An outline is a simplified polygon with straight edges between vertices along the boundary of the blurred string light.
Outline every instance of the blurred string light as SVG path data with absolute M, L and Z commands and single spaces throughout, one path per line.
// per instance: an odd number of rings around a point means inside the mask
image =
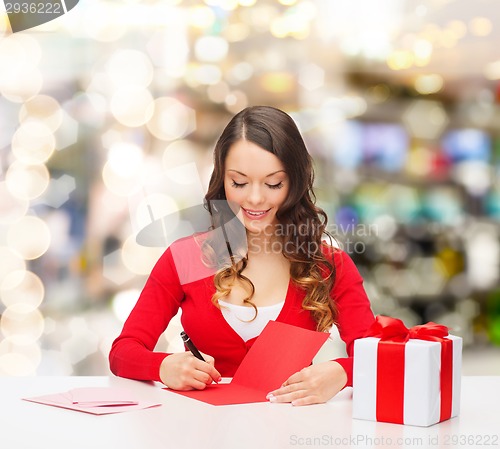
M 49 172 L 46 166 L 42 164 L 31 165 L 27 165 L 19 161 L 15 161 L 8 168 L 5 176 L 5 180 L 7 188 L 12 195 L 22 200 L 32 200 L 41 196 L 46 190 L 49 184 L 50 178 Z
M 0 17 L 0 37 L 1 37 L 5 34 L 6 34 L 8 28 L 10 28 L 10 27 L 7 14 L 1 14 Z
M 423 95 L 433 94 L 439 92 L 443 87 L 444 81 L 441 75 L 437 74 L 429 74 L 427 75 L 421 75 L 417 77 L 414 83 L 415 90 L 420 94 Z
M 474 289 L 487 290 L 496 286 L 500 276 L 500 249 L 498 243 L 499 234 L 497 225 L 485 223 L 474 223 L 469 228 L 465 236 L 465 247 L 467 271 L 467 276 L 470 286 Z
M 78 363 L 98 350 L 98 336 L 90 329 L 89 329 L 87 321 L 82 317 L 74 317 L 69 320 L 68 326 L 71 336 L 61 343 L 61 351 L 66 355 L 73 365 Z
M 55 148 L 55 138 L 50 128 L 43 121 L 33 120 L 21 124 L 15 133 L 12 139 L 12 153 L 21 163 L 35 165 L 45 163 L 51 156 Z
M 186 139 L 179 139 L 168 144 L 163 151 L 162 158 L 162 166 L 164 170 L 168 170 L 178 166 L 190 163 L 197 159 L 197 148 L 195 144 Z
M 459 194 L 455 189 L 448 187 L 436 187 L 427 191 L 423 194 L 422 207 L 422 212 L 429 220 L 451 226 L 456 226 L 460 225 L 464 218 L 464 214 L 461 199 Z
M 290 92 L 295 88 L 296 84 L 296 80 L 294 76 L 290 73 L 286 72 L 272 72 L 263 75 L 260 80 L 261 86 L 266 90 L 270 92 L 278 94 L 282 94 Z
M 234 65 L 228 72 L 228 80 L 233 82 L 238 83 L 249 80 L 253 76 L 254 72 L 254 67 L 248 62 L 239 62 Z
M 128 49 L 126 50 L 116 50 L 109 59 L 106 65 L 106 73 L 111 82 L 111 88 L 116 89 L 122 87 L 137 86 L 146 87 L 152 82 L 154 71 L 153 66 L 147 55 L 140 51 Z
M 189 86 L 196 87 L 202 85 L 211 85 L 216 84 L 220 82 L 222 78 L 222 72 L 219 66 L 212 64 L 191 64 L 188 69 L 188 73 L 185 80 Z
M 40 363 L 42 358 L 42 352 L 38 343 L 18 344 L 16 336 L 12 337 L 7 337 L 0 341 L 0 375 L 19 376 L 32 376 L 36 375 L 36 370 Z
M 230 43 L 241 42 L 248 38 L 252 31 L 252 30 L 248 23 L 242 22 L 236 22 L 234 23 L 230 23 L 221 31 L 221 35 Z
M 314 63 L 310 63 L 305 65 L 300 69 L 299 76 L 299 84 L 308 90 L 314 90 L 319 88 L 323 86 L 325 81 L 325 73 L 324 69 Z
M 41 58 L 41 48 L 37 41 L 28 35 L 21 33 L 17 33 L 0 39 L 0 62 L 2 69 L 0 72 L 0 93 L 10 101 L 20 103 L 24 102 L 33 96 L 39 93 L 43 86 L 43 82 L 41 73 L 37 66 Z
M 21 304 L 26 311 L 34 310 L 39 307 L 43 300 L 44 296 L 44 286 L 40 278 L 34 272 L 23 270 L 14 270 L 6 275 L 0 285 L 0 297 L 5 306 L 9 307 L 16 304 Z
M 117 3 L 106 1 L 96 1 L 88 4 L 82 12 L 83 18 L 82 29 L 87 36 L 101 42 L 112 42 L 121 38 L 126 33 L 126 24 L 123 18 L 123 14 L 122 5 Z M 136 18 L 141 17 L 136 15 Z
M 169 215 L 169 222 L 172 222 L 174 227 L 178 222 L 178 215 L 175 213 L 179 211 L 179 207 L 172 197 L 163 193 L 152 193 L 143 197 L 139 203 L 135 208 L 135 212 L 133 217 L 133 221 L 137 230 L 141 230 L 156 220 Z
M 51 239 L 51 235 L 47 224 L 40 218 L 33 216 L 25 216 L 11 224 L 7 231 L 6 240 L 8 247 L 13 249 L 17 253 L 25 260 L 31 260 L 39 258 L 48 250 Z
M 5 278 L 13 272 L 26 270 L 26 264 L 25 259 L 22 258 L 21 255 L 12 248 L 8 246 L 0 246 L 0 285 L 4 282 Z
M 110 191 L 119 196 L 126 196 L 140 188 L 140 184 L 143 156 L 142 148 L 130 142 L 117 142 L 111 145 L 108 154 L 108 159 L 105 163 L 102 170 L 102 177 L 104 184 Z
M 455 165 L 453 172 L 453 176 L 457 183 L 462 184 L 470 194 L 477 197 L 481 197 L 487 193 L 491 187 L 492 179 L 490 166 L 486 162 L 480 161 L 464 161 Z
M 483 17 L 474 17 L 469 22 L 469 27 L 471 34 L 476 36 L 483 37 L 487 36 L 491 33 L 493 29 L 493 25 L 490 19 Z
M 155 100 L 154 114 L 147 123 L 148 130 L 158 139 L 166 141 L 170 141 L 185 137 L 196 129 L 196 118 L 194 110 L 176 99 L 171 97 L 160 97 Z
M 217 7 L 218 7 L 224 10 L 229 11 L 235 10 L 238 6 L 239 3 L 238 0 L 204 0 L 205 3 L 210 6 Z
M 257 2 L 257 0 L 238 0 L 239 5 L 245 7 L 250 7 L 254 6 Z
M 229 46 L 227 41 L 221 37 L 215 36 L 203 36 L 198 39 L 195 43 L 194 49 L 196 58 L 200 61 L 205 62 L 217 62 L 221 61 L 225 59 L 227 55 Z
M 411 223 L 417 220 L 421 214 L 421 202 L 419 194 L 417 190 L 411 187 L 399 185 L 394 185 L 389 187 L 387 193 L 389 200 L 391 216 L 395 218 L 400 223 Z
M 451 20 L 447 25 L 447 29 L 454 33 L 454 34 L 457 39 L 460 39 L 465 37 L 467 33 L 467 26 L 463 21 L 459 20 Z
M 84 92 L 80 92 L 75 94 L 72 99 L 63 103 L 63 107 L 65 111 L 71 111 L 73 117 L 77 118 L 78 122 L 64 113 L 64 125 L 60 131 L 64 136 L 69 135 L 70 138 L 76 138 L 79 123 L 80 124 L 96 129 L 102 129 L 108 116 L 108 105 L 104 94 L 99 91 L 99 87 L 94 82 L 94 76 L 92 80 L 86 88 Z M 56 131 L 56 136 L 60 133 Z
M 111 113 L 120 123 L 130 127 L 140 127 L 150 120 L 154 112 L 154 98 L 147 88 L 153 80 L 154 70 L 152 62 L 146 54 L 137 50 L 124 49 L 126 50 L 116 50 L 107 61 L 105 68 L 106 75 L 109 82 L 110 90 L 104 79 L 96 80 L 104 91 L 111 91 L 110 106 Z
M 215 103 L 223 103 L 230 92 L 230 87 L 225 81 L 221 81 L 218 83 L 207 86 L 207 95 L 210 100 Z
M 376 104 L 380 104 L 386 102 L 390 98 L 391 94 L 391 90 L 388 84 L 380 83 L 375 85 L 368 88 L 366 97 L 370 102 Z
M 22 304 L 13 304 L 5 309 L 0 319 L 0 329 L 2 333 L 6 338 L 10 338 L 13 343 L 20 345 L 31 344 L 36 342 L 42 336 L 44 325 L 44 319 L 42 314 L 37 308 L 33 309 Z
M 108 153 L 108 163 L 111 170 L 120 176 L 124 177 L 128 177 L 134 174 L 140 166 L 143 160 L 143 151 L 139 146 L 128 142 L 119 142 L 112 145 Z
M 154 113 L 154 100 L 152 95 L 148 89 L 142 87 L 132 86 L 117 90 L 113 93 L 110 104 L 110 110 L 117 121 L 128 127 L 138 127 L 143 125 L 150 120 Z
M 410 104 L 402 116 L 402 120 L 411 135 L 418 138 L 433 140 L 437 139 L 441 134 L 449 122 L 449 118 L 442 104 L 436 101 L 420 100 L 416 100 Z
M 487 65 L 484 71 L 486 78 L 490 80 L 500 80 L 500 60 L 497 60 Z
M 32 121 L 43 123 L 51 132 L 55 132 L 62 126 L 64 114 L 58 101 L 54 98 L 44 94 L 35 96 L 23 103 L 19 111 L 19 121 L 20 123 Z
M 356 190 L 353 196 L 353 204 L 362 222 L 368 223 L 372 223 L 376 218 L 385 214 L 388 208 L 388 198 L 386 194 L 386 187 L 384 184 L 372 183 L 366 183 L 359 186 Z
M 397 223 L 395 219 L 392 215 L 382 214 L 374 219 L 374 221 L 370 224 L 371 228 L 376 229 L 376 236 L 380 239 L 385 242 L 391 241 L 395 235 L 397 231 Z
M 432 43 L 424 39 L 417 39 L 413 46 L 414 60 L 416 67 L 423 67 L 429 64 L 433 51 L 433 47 Z
M 303 0 L 296 5 L 288 9 L 281 15 L 273 19 L 270 25 L 270 30 L 272 35 L 278 38 L 284 38 L 290 36 L 299 39 L 304 39 L 309 36 L 311 24 L 317 13 L 317 9 L 313 2 Z
M 361 0 L 349 1 L 345 0 L 332 2 L 328 0 L 322 0 L 321 5 L 321 14 L 317 18 L 315 22 L 320 39 L 327 42 L 336 41 L 344 53 L 353 56 L 362 56 L 379 60 L 387 58 L 392 49 L 392 37 L 399 34 L 399 26 L 404 10 L 404 3 L 396 0 L 387 0 L 376 2 Z
M 180 78 L 184 76 L 186 71 L 186 66 L 189 62 L 190 48 L 188 40 L 188 31 L 186 23 L 182 20 L 178 20 L 174 22 L 170 21 L 162 30 L 152 35 L 146 45 L 147 52 L 154 66 L 163 69 L 166 76 L 174 78 Z
M 420 296 L 427 296 L 436 297 L 442 294 L 446 281 L 445 277 L 443 275 L 444 270 L 442 267 L 442 262 L 435 257 L 414 257 L 410 262 L 408 266 L 409 273 L 414 277 L 418 286 L 418 290 L 416 293 Z
M 123 290 L 119 292 L 113 297 L 112 302 L 112 308 L 114 315 L 118 318 L 120 322 L 124 323 L 131 311 L 135 305 L 140 294 L 140 290 L 136 289 L 131 289 L 129 290 Z
M 124 266 L 131 272 L 137 275 L 141 275 L 145 276 L 149 274 L 157 261 L 164 251 L 164 248 L 160 247 L 146 247 L 138 244 L 136 241 L 135 235 L 130 235 L 125 241 L 121 250 L 121 255 Z
M 426 177 L 430 175 L 432 168 L 433 158 L 433 151 L 425 146 L 418 145 L 415 142 L 410 146 L 407 161 L 405 166 L 405 170 L 410 176 L 412 175 L 418 177 Z
M 188 9 L 188 22 L 191 27 L 196 28 L 202 30 L 210 29 L 214 24 L 216 20 L 216 16 L 214 10 L 209 7 L 201 5 L 196 5 Z
M 228 111 L 235 114 L 243 109 L 248 106 L 249 102 L 246 93 L 240 90 L 234 90 L 228 94 L 225 98 L 225 104 Z
M 26 214 L 29 206 L 29 201 L 24 198 L 20 198 L 12 194 L 9 190 L 6 182 L 0 182 L 0 225 L 8 224 L 18 220 L 20 218 Z
M 448 29 L 443 29 L 445 30 L 442 30 L 438 40 L 437 45 L 441 47 L 446 49 L 450 49 L 454 48 L 458 44 L 458 40 L 456 35 L 453 31 Z
M 390 69 L 395 70 L 402 70 L 410 68 L 414 63 L 415 59 L 414 55 L 411 51 L 405 50 L 398 50 L 392 52 L 387 59 L 387 64 Z

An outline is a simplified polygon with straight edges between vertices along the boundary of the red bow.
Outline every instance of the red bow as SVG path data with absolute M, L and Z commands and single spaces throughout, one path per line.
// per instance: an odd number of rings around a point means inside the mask
M 449 327 L 432 322 L 429 322 L 423 325 L 418 325 L 408 329 L 400 319 L 378 315 L 373 323 L 366 333 L 364 337 L 377 337 L 384 341 L 406 342 L 410 339 L 417 339 L 431 341 L 440 341 L 448 335 Z
M 365 337 L 376 337 L 380 338 L 377 355 L 377 406 L 376 415 L 378 421 L 382 421 L 400 423 L 404 423 L 404 381 L 405 359 L 405 345 L 409 339 L 416 339 L 441 342 L 441 359 L 440 382 L 441 391 L 440 422 L 451 417 L 452 388 L 452 368 L 453 352 L 452 341 L 445 338 L 448 334 L 448 327 L 431 322 L 408 329 L 400 319 L 384 316 L 377 316 L 375 321 L 368 330 Z

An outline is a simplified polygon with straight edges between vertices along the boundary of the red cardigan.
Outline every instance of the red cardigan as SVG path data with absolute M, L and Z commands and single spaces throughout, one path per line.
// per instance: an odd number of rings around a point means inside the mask
M 124 325 L 122 332 L 113 343 L 109 357 L 111 371 L 116 375 L 132 379 L 161 381 L 159 376 L 160 366 L 167 353 L 153 351 L 159 338 L 180 306 L 182 310 L 181 321 L 183 328 L 201 351 L 214 357 L 217 370 L 225 377 L 232 377 L 247 352 L 258 337 L 245 342 L 229 325 L 218 308 L 212 304 L 211 298 L 215 291 L 212 272 L 202 264 L 196 264 L 192 249 L 194 240 L 188 238 L 178 247 L 175 243 L 165 251 L 156 264 L 143 289 L 138 301 Z M 347 386 L 352 385 L 353 351 L 353 341 L 362 336 L 374 320 L 369 301 L 362 285 L 363 281 L 351 258 L 343 251 L 333 250 L 336 271 L 335 282 L 330 295 L 337 305 L 338 312 L 337 323 L 340 335 L 346 346 L 348 357 L 336 359 L 345 369 L 348 379 Z M 305 292 L 290 280 L 284 305 L 276 320 L 316 331 L 316 325 L 309 311 L 303 310 L 301 306 Z M 332 248 L 326 247 L 325 252 L 332 253 Z

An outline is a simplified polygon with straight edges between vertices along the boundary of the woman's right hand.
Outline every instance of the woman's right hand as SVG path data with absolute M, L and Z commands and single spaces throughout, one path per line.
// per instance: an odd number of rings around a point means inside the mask
M 182 353 L 175 353 L 167 356 L 162 362 L 160 368 L 160 378 L 163 383 L 170 388 L 176 390 L 189 390 L 196 389 L 201 390 L 213 382 L 217 383 L 221 380 L 221 376 L 214 366 L 214 358 L 203 353 L 203 356 L 206 362 L 200 360 L 187 351 Z

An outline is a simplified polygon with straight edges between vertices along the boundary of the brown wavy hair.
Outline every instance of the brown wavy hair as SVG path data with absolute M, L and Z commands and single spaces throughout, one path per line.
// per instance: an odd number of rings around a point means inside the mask
M 330 297 L 330 292 L 335 280 L 335 266 L 333 262 L 333 246 L 328 253 L 331 257 L 326 257 L 323 251 L 325 244 L 321 242 L 323 235 L 329 236 L 331 242 L 332 236 L 326 231 L 327 217 L 324 211 L 315 205 L 316 199 L 313 189 L 314 175 L 312 160 L 301 135 L 293 119 L 283 111 L 269 106 L 256 106 L 246 108 L 234 116 L 223 131 L 215 146 L 214 153 L 214 167 L 205 198 L 205 204 L 211 215 L 213 228 L 223 226 L 225 244 L 209 242 L 218 265 L 214 280 L 216 292 L 211 299 L 215 306 L 220 307 L 218 301 L 230 293 L 231 287 L 237 278 L 241 281 L 247 293 L 244 302 L 253 307 L 257 315 L 257 308 L 252 302 L 254 284 L 242 273 L 247 264 L 247 255 L 241 253 L 241 248 L 230 248 L 229 241 L 238 241 L 227 234 L 236 234 L 242 231 L 237 229 L 239 221 L 230 219 L 235 216 L 229 206 L 223 206 L 224 202 L 215 200 L 225 200 L 224 178 L 226 158 L 231 147 L 235 142 L 241 139 L 247 140 L 272 153 L 281 161 L 289 178 L 289 193 L 276 215 L 280 225 L 282 241 L 282 253 L 290 262 L 290 276 L 292 281 L 306 292 L 302 305 L 303 309 L 310 311 L 319 331 L 326 331 L 336 322 L 337 310 L 334 302 Z M 230 252 L 230 261 L 225 263 L 220 255 L 222 249 Z M 214 208 L 213 203 L 219 204 Z

